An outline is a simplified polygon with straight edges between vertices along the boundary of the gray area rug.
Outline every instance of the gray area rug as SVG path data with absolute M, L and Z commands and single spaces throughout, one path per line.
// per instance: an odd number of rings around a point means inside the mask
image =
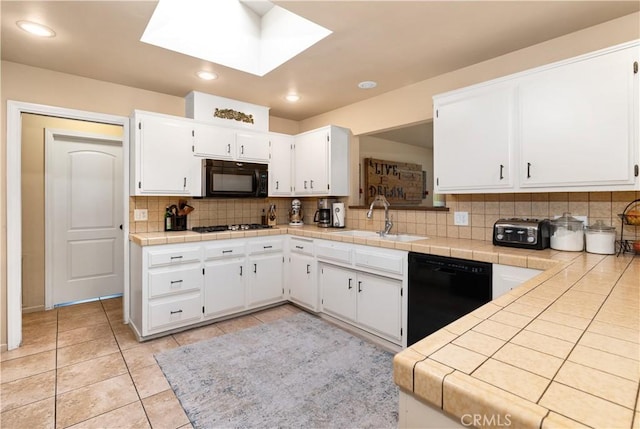
M 393 354 L 307 313 L 299 313 L 294 316 L 157 354 L 156 359 L 195 428 L 396 428 L 398 420 L 398 391 L 392 379 L 392 364 Z

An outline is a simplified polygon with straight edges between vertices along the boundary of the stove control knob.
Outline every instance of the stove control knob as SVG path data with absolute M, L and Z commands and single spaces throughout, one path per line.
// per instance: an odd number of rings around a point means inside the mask
M 504 237 L 504 235 L 502 234 L 497 234 L 496 237 L 497 240 L 502 240 Z
M 529 236 L 528 238 L 527 236 L 527 241 L 530 243 L 534 242 L 535 238 L 531 236 Z

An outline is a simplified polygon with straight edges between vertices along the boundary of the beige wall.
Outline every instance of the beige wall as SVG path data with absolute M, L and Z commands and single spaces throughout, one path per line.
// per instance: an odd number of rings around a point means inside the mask
M 359 157 L 360 167 L 360 182 L 363 189 L 363 194 L 360 199 L 360 204 L 365 204 L 367 191 L 364 187 L 364 159 L 369 158 L 417 164 L 421 165 L 423 171 L 427 171 L 427 181 L 429 193 L 427 198 L 423 199 L 420 205 L 425 206 L 431 206 L 433 201 L 432 199 L 433 187 L 433 150 L 425 148 L 392 141 L 384 139 L 368 136 L 360 136 L 360 152 Z
M 45 245 L 44 241 L 45 233 L 45 178 L 44 174 L 45 162 L 45 129 L 50 128 L 73 130 L 120 137 L 123 133 L 123 127 L 119 126 L 72 120 L 29 114 L 23 114 L 22 119 L 22 176 L 21 180 L 22 190 L 22 270 L 23 279 L 22 300 L 23 311 L 35 311 L 44 309 L 45 301 Z

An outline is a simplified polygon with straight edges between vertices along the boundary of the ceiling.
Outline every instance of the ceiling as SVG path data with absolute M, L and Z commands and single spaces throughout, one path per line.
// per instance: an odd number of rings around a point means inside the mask
M 640 10 L 640 1 L 311 1 L 273 1 L 279 5 L 333 31 L 331 35 L 263 77 L 259 77 L 143 43 L 139 40 L 156 5 L 155 1 L 3 1 L 1 5 L 1 56 L 5 60 L 182 97 L 192 90 L 200 91 L 271 107 L 272 116 L 301 120 L 411 84 Z M 57 34 L 55 38 L 39 39 L 24 33 L 14 24 L 19 20 L 33 20 L 53 28 Z M 204 82 L 194 74 L 203 68 L 219 74 L 218 80 Z M 356 84 L 364 80 L 378 81 L 376 89 L 360 90 Z M 292 91 L 298 92 L 302 98 L 295 105 L 286 101 L 283 96 Z M 226 43 L 223 39 L 211 43 Z

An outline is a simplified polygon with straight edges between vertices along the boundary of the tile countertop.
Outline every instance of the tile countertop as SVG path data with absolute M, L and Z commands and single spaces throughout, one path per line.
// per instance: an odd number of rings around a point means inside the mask
M 640 259 L 631 255 L 607 256 L 576 252 L 561 252 L 548 249 L 540 251 L 497 247 L 485 241 L 443 238 L 434 238 L 406 243 L 332 235 L 335 229 L 321 229 L 314 226 L 294 227 L 283 226 L 267 230 L 202 234 L 186 232 L 130 234 L 130 241 L 145 245 L 282 234 L 334 240 L 544 270 L 541 274 L 400 352 L 394 357 L 394 382 L 404 390 L 457 418 L 471 414 L 503 417 L 493 422 L 509 420 L 511 427 L 536 428 L 640 428 Z

